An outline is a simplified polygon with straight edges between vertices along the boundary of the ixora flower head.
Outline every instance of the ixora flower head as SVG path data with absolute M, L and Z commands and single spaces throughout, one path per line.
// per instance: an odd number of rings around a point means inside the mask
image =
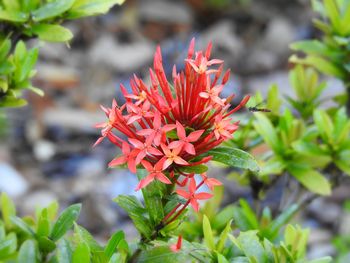
M 101 136 L 94 145 L 100 143 L 104 138 L 108 138 L 112 143 L 121 148 L 122 154 L 109 163 L 110 167 L 126 164 L 131 172 L 135 173 L 138 167 L 147 170 L 148 175 L 140 180 L 136 190 L 142 189 L 155 180 L 168 184 L 182 186 L 188 186 L 189 192 L 179 189 L 176 192 L 187 200 L 198 211 L 198 205 L 197 200 L 211 198 L 210 193 L 195 193 L 202 184 L 207 184 L 210 188 L 221 183 L 214 179 L 207 178 L 205 174 L 202 174 L 203 181 L 197 185 L 192 173 L 194 167 L 207 162 L 212 158 L 204 154 L 228 139 L 230 139 L 238 127 L 238 122 L 232 122 L 231 115 L 245 105 L 249 99 L 249 95 L 245 97 L 237 107 L 231 108 L 230 101 L 235 95 L 221 99 L 220 94 L 229 78 L 230 73 L 228 69 L 223 75 L 223 60 L 210 59 L 211 47 L 211 42 L 205 51 L 199 51 L 194 54 L 194 38 L 190 44 L 184 70 L 179 72 L 173 67 L 171 83 L 167 78 L 163 68 L 160 46 L 157 48 L 154 58 L 154 68 L 150 69 L 151 85 L 147 86 L 141 79 L 134 75 L 130 83 L 132 92 L 128 93 L 127 89 L 121 84 L 121 90 L 125 98 L 125 104 L 119 106 L 114 99 L 111 108 L 101 107 L 108 117 L 108 121 L 95 127 L 101 128 Z

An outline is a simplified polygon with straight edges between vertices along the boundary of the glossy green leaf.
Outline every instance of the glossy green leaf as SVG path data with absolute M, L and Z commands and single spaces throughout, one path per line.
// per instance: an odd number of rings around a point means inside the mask
M 140 202 L 137 200 L 135 196 L 131 196 L 119 195 L 117 198 L 113 199 L 120 206 L 125 210 L 134 223 L 134 224 L 136 228 L 141 234 L 147 238 L 151 238 L 150 237 L 152 233 L 152 229 L 150 227 L 151 223 L 150 225 L 149 219 L 146 218 L 144 214 L 147 213 L 147 212 Z
M 43 24 L 35 24 L 31 29 L 32 33 L 33 33 L 39 37 L 39 39 L 46 41 L 53 42 L 66 42 L 72 39 L 74 37 L 73 36 L 72 32 L 68 29 L 64 27 L 59 25 Z
M 91 251 L 91 252 L 102 251 L 103 251 L 103 249 L 89 232 L 89 231 L 75 223 L 74 224 L 74 231 L 76 235 L 79 242 L 85 242 L 89 247 Z
M 0 20 L 3 20 L 13 22 L 20 22 L 22 23 L 27 21 L 28 19 L 28 14 L 19 11 L 9 10 L 1 10 L 0 8 Z
M 65 239 L 61 239 L 58 243 L 57 248 L 56 258 L 59 263 L 71 263 L 72 261 L 72 249 L 69 242 Z
M 76 19 L 81 17 L 98 15 L 99 14 L 103 14 L 109 11 L 110 8 L 117 4 L 121 5 L 124 1 L 125 0 L 76 0 L 74 4 L 68 13 L 68 18 L 71 19 Z
M 114 233 L 110 239 L 109 240 L 104 251 L 104 252 L 109 260 L 112 256 L 114 252 L 115 253 L 119 243 L 123 240 L 125 236 L 123 231 L 119 231 L 115 233 Z
M 13 10 L 15 11 L 20 9 L 20 1 L 18 0 L 2 0 L 2 3 L 6 11 L 7 10 Z
M 72 263 L 90 263 L 90 251 L 89 246 L 84 242 L 80 242 L 82 243 L 79 243 L 73 253 L 72 258 Z
M 29 50 L 26 55 L 25 58 L 21 64 L 20 71 L 19 81 L 22 81 L 26 79 L 24 78 L 28 78 L 28 77 L 36 63 L 38 56 L 38 49 L 36 48 L 32 48 L 34 49 Z
M 37 263 L 38 261 L 38 254 L 35 242 L 34 240 L 26 240 L 21 246 L 18 256 L 18 263 Z
M 240 245 L 240 247 L 246 256 L 253 260 L 255 260 L 251 262 L 267 263 L 268 261 L 268 257 L 264 249 L 257 236 L 257 232 L 255 231 L 248 231 L 246 232 L 241 232 L 237 239 Z
M 306 65 L 311 66 L 315 68 L 321 72 L 328 75 L 334 76 L 341 79 L 346 78 L 346 73 L 339 67 L 333 63 L 327 60 L 317 56 L 311 55 L 310 55 L 305 58 L 299 58 L 295 55 L 292 55 L 289 60 L 289 61 L 293 63 L 297 63 Z
M 6 108 L 17 107 L 21 107 L 27 105 L 27 103 L 24 99 L 16 98 L 8 96 L 6 96 L 1 98 L 0 99 L 0 108 Z
M 213 156 L 213 160 L 230 166 L 239 168 L 244 169 L 248 169 L 252 171 L 259 171 L 259 167 L 255 159 L 248 153 L 239 149 L 227 147 L 223 146 L 224 147 L 217 147 L 207 152 L 206 155 L 211 156 Z
M 148 185 L 144 188 L 142 190 L 143 198 L 144 196 L 145 207 L 150 217 L 151 223 L 155 226 L 159 224 L 164 217 L 164 211 L 163 207 L 162 198 L 163 193 L 165 190 L 165 186 L 164 184 L 160 182 L 155 180 Z M 146 177 L 149 173 L 147 170 L 143 169 L 138 169 L 137 172 L 137 176 L 139 180 Z
M 284 211 L 274 219 L 268 227 L 268 230 L 271 234 L 271 238 L 274 238 L 278 233 L 281 228 L 290 221 L 293 216 L 295 215 L 299 208 L 300 207 L 296 204 L 293 204 Z
M 42 6 L 38 9 L 32 12 L 32 19 L 37 22 L 53 18 L 62 14 L 71 8 L 75 1 L 76 0 L 56 0 L 49 2 Z
M 169 246 L 161 246 L 159 247 L 155 247 L 149 250 L 144 251 L 141 253 L 139 258 L 137 262 L 140 263 L 168 263 L 181 262 L 185 262 L 189 259 L 188 255 L 184 255 L 184 254 L 180 252 L 176 253 L 170 250 Z
M 223 251 L 226 240 L 228 237 L 229 232 L 230 234 L 232 221 L 231 219 L 227 224 L 225 228 L 220 235 L 219 239 L 216 246 L 216 250 L 221 253 Z
M 81 208 L 81 204 L 74 204 L 76 205 L 72 205 L 64 210 L 59 217 L 53 227 L 51 232 L 50 237 L 53 241 L 57 241 L 59 239 L 73 226 L 74 222 L 78 219 L 80 212 Z
M 12 225 L 11 220 L 11 216 L 15 216 L 16 214 L 16 210 L 15 206 L 13 202 L 5 192 L 2 192 L 1 197 L 1 209 L 2 217 L 6 226 L 9 227 Z
M 20 218 L 15 216 L 11 216 L 11 221 L 13 225 L 14 225 L 20 230 L 24 233 L 32 237 L 36 236 L 35 235 L 35 233 L 32 229 L 24 220 Z
M 311 168 L 295 165 L 289 165 L 287 168 L 288 172 L 294 177 L 306 188 L 312 192 L 322 195 L 330 195 L 331 193 L 331 186 L 328 180 L 321 174 L 315 170 L 312 170 Z
M 213 251 L 215 250 L 215 247 L 214 238 L 211 226 L 209 220 L 206 215 L 203 215 L 203 228 L 204 240 L 208 248 Z
M 262 136 L 264 140 L 275 152 L 279 153 L 281 150 L 281 145 L 275 130 L 270 120 L 263 114 L 259 113 L 255 113 L 256 121 L 254 122 L 254 126 L 258 133 Z
M 10 233 L 7 237 L 1 240 L 0 241 L 0 260 L 6 259 L 7 258 L 15 252 L 17 247 L 17 237 L 15 233 Z
M 198 165 L 194 166 L 184 166 L 180 168 L 182 169 L 180 169 L 182 172 L 189 173 L 201 174 L 207 171 L 208 169 L 209 168 L 205 165 Z
M 43 236 L 38 239 L 39 249 L 41 251 L 47 253 L 47 254 L 51 252 L 56 248 L 56 244 L 53 241 L 46 237 Z
M 47 208 L 46 208 L 42 210 L 38 221 L 37 231 L 37 235 L 40 236 L 49 236 L 50 232 L 50 226 L 51 228 L 50 222 L 48 218 L 48 215 Z

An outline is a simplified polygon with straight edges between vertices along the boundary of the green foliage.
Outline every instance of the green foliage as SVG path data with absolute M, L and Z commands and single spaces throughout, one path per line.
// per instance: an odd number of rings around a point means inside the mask
M 323 73 L 329 75 L 339 78 L 348 86 L 349 82 L 350 64 L 349 58 L 350 46 L 350 5 L 349 1 L 327 0 L 312 0 L 313 9 L 320 14 L 320 18 L 314 20 L 315 27 L 322 31 L 324 35 L 322 40 L 309 40 L 297 42 L 292 44 L 291 49 L 304 52 L 307 56 L 304 58 L 300 58 L 294 55 L 290 59 L 291 62 L 298 63 L 311 66 L 317 69 Z
M 57 0 L 53 1 L 47 0 L 43 1 L 33 0 L 19 1 L 21 0 L 0 0 L 0 22 L 2 26 L 2 30 L 0 33 L 0 108 L 7 107 L 20 107 L 26 105 L 26 101 L 22 98 L 24 90 L 30 90 L 43 97 L 43 92 L 39 89 L 32 86 L 31 79 L 35 76 L 36 72 L 34 69 L 38 56 L 39 49 L 36 47 L 28 49 L 24 41 L 28 39 L 33 39 L 37 38 L 44 41 L 55 42 L 69 42 L 73 37 L 72 32 L 67 28 L 59 25 L 66 20 L 75 19 L 107 13 L 115 4 L 122 4 L 123 0 Z

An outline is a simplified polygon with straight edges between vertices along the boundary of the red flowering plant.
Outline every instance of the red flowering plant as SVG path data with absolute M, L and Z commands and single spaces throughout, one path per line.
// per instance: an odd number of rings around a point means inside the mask
M 211 190 L 217 185 L 221 184 L 217 179 L 207 177 L 205 164 L 212 159 L 231 164 L 236 159 L 250 162 L 255 164 L 253 159 L 246 153 L 234 149 L 216 148 L 224 141 L 231 138 L 238 127 L 239 122 L 232 119 L 232 114 L 242 108 L 249 100 L 249 96 L 244 97 L 237 107 L 231 107 L 230 102 L 234 95 L 227 98 L 221 98 L 220 93 L 229 79 L 230 71 L 228 70 L 223 74 L 223 61 L 218 59 L 209 59 L 212 46 L 210 42 L 205 52 L 199 51 L 195 53 L 194 47 L 195 43 L 192 39 L 183 71 L 178 72 L 175 65 L 172 72 L 172 83 L 168 80 L 162 65 L 161 49 L 157 48 L 154 58 L 154 68 L 150 70 L 151 85 L 146 85 L 143 80 L 134 75 L 131 81 L 131 93 L 121 84 L 121 90 L 126 102 L 120 106 L 114 99 L 111 108 L 101 107 L 108 118 L 107 122 L 97 125 L 101 130 L 101 136 L 94 145 L 99 144 L 105 137 L 122 150 L 122 154 L 110 162 L 108 166 L 113 167 L 125 164 L 131 172 L 136 173 L 140 181 L 136 187 L 136 191 L 142 189 L 147 213 L 139 212 L 134 213 L 138 207 L 140 211 L 145 208 L 132 197 L 119 197 L 115 200 L 128 212 L 145 241 L 158 236 L 160 230 L 170 225 L 177 225 L 189 204 L 196 211 L 200 210 L 198 200 L 203 200 L 211 198 L 212 194 L 198 189 L 205 184 Z M 201 180 L 195 180 L 195 174 L 201 174 Z M 237 166 L 242 165 L 238 161 Z

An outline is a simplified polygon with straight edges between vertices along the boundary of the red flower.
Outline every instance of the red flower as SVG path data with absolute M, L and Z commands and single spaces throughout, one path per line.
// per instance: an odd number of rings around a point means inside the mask
M 160 156 L 164 154 L 157 149 L 152 146 L 153 138 L 152 136 L 149 136 L 146 140 L 145 142 L 141 142 L 141 141 L 137 139 L 129 138 L 129 142 L 137 149 L 139 150 L 137 155 L 136 158 L 136 164 L 139 164 L 144 157 L 148 154 L 152 155 L 156 155 Z
M 195 193 L 197 188 L 196 183 L 194 178 L 191 178 L 189 185 L 189 192 L 187 192 L 184 190 L 180 189 L 176 190 L 176 193 L 181 196 L 188 200 L 195 211 L 198 212 L 199 210 L 199 205 L 198 200 L 203 200 L 208 199 L 212 197 L 212 194 L 204 192 L 199 193 Z
M 144 160 L 141 162 L 148 172 L 150 172 L 147 176 L 140 181 L 136 189 L 137 190 L 141 189 L 145 187 L 155 179 L 156 179 L 166 184 L 171 184 L 171 181 L 166 177 L 162 171 L 163 171 L 163 165 L 164 161 L 162 158 L 161 160 L 157 162 L 154 166 L 154 167 L 147 161 Z
M 136 173 L 136 165 L 141 164 L 148 170 L 149 175 L 142 179 L 137 189 L 143 188 L 153 180 L 157 180 L 167 183 L 171 182 L 165 174 L 172 178 L 174 185 L 181 181 L 185 185 L 189 183 L 189 193 L 179 189 L 179 194 L 189 199 L 193 207 L 198 210 L 198 200 L 210 198 L 210 193 L 195 193 L 196 187 L 195 182 L 189 173 L 183 172 L 182 166 L 195 166 L 209 161 L 211 157 L 198 157 L 221 144 L 225 140 L 230 139 L 238 127 L 238 122 L 233 122 L 231 115 L 244 106 L 249 99 L 249 95 L 245 97 L 239 105 L 230 110 L 230 101 L 233 96 L 226 98 L 221 98 L 221 92 L 229 78 L 230 71 L 223 72 L 223 60 L 210 58 L 211 44 L 209 44 L 206 50 L 195 52 L 194 47 L 194 40 L 192 40 L 189 48 L 184 70 L 179 72 L 173 66 L 172 81 L 169 81 L 163 67 L 162 58 L 160 47 L 157 47 L 154 57 L 153 67 L 150 71 L 151 86 L 146 85 L 143 80 L 134 75 L 130 82 L 131 91 L 127 91 L 125 87 L 121 85 L 122 94 L 127 102 L 119 107 L 114 99 L 111 108 L 101 107 L 108 118 L 107 122 L 97 125 L 101 130 L 101 135 L 94 145 L 98 145 L 105 137 L 122 150 L 122 156 L 116 158 L 108 165 L 113 166 L 127 163 L 130 170 Z M 203 182 L 211 188 L 219 183 L 214 179 L 203 178 Z M 177 136 L 171 131 L 176 128 Z M 179 176 L 183 176 L 184 180 L 178 180 Z
M 167 132 L 174 129 L 176 126 L 173 124 L 167 124 L 162 126 L 161 123 L 161 118 L 160 113 L 156 111 L 154 114 L 153 127 L 152 129 L 148 128 L 149 129 L 143 129 L 137 132 L 138 135 L 147 136 L 153 136 L 154 138 L 154 144 L 157 146 L 159 146 L 161 142 L 162 138 L 165 134 Z
M 135 157 L 137 152 L 133 151 L 131 153 L 130 149 L 130 145 L 126 142 L 123 142 L 122 145 L 122 153 L 123 155 L 116 158 L 111 161 L 108 165 L 110 167 L 121 165 L 127 163 L 128 165 L 129 170 L 133 172 L 134 173 L 136 173 L 136 168 Z
M 163 169 L 165 169 L 171 165 L 174 162 L 179 165 L 188 165 L 188 162 L 183 159 L 179 156 L 179 154 L 181 151 L 181 147 L 170 150 L 166 145 L 162 144 L 161 143 L 161 147 L 163 151 L 165 156 L 164 155 L 165 160 L 163 165 Z
M 204 132 L 204 130 L 200 130 L 192 132 L 186 137 L 186 132 L 184 127 L 177 121 L 176 123 L 177 133 L 179 139 L 178 141 L 174 141 L 169 144 L 169 149 L 179 148 L 183 148 L 186 152 L 192 155 L 196 155 L 195 148 L 191 142 L 193 142 L 197 141 Z
M 201 176 L 204 183 L 204 185 L 205 183 L 212 192 L 214 188 L 214 186 L 218 186 L 223 184 L 218 180 L 214 178 L 208 178 L 206 175 L 206 173 L 202 173 Z

